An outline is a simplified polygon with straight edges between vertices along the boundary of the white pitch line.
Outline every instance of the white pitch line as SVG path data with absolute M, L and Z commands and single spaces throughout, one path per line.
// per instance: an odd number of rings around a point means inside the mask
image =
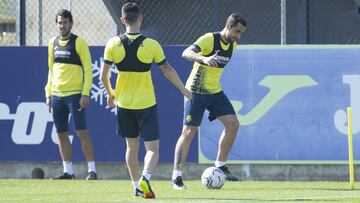
M 352 198 L 350 199 L 356 198 L 360 198 L 360 195 L 348 195 L 346 196 L 323 196 L 307 197 L 302 197 L 286 198 L 259 198 L 259 200 L 308 200 L 325 199 L 341 199 Z
M 206 200 L 208 199 L 191 200 L 192 202 L 203 203 L 216 201 L 217 202 L 232 202 L 236 200 L 241 201 L 278 201 L 276 200 L 283 201 L 287 201 L 285 200 L 292 201 L 303 201 L 315 200 L 332 199 L 336 200 L 341 199 L 349 199 L 360 198 L 360 195 L 347 195 L 345 196 L 325 196 L 305 197 L 300 197 L 280 198 L 250 198 L 240 199 L 242 198 L 237 199 L 233 199 L 229 200 L 225 199 L 212 199 Z M 48 202 L 48 200 L 36 199 L 33 199 L 29 200 L 25 200 L 28 202 Z M 136 199 L 138 198 L 131 200 L 127 200 L 125 201 L 132 202 L 146 202 L 146 199 Z M 121 202 L 125 200 L 101 200 L 99 201 L 93 201 L 96 202 Z M 2 199 L 2 201 L 21 201 L 23 200 L 6 199 Z M 167 202 L 167 199 L 156 199 L 157 202 Z M 84 201 L 81 200 L 76 202 L 89 202 L 88 200 L 84 200 Z M 179 199 L 179 202 L 188 202 L 188 200 L 184 201 Z M 66 202 L 65 200 L 63 201 L 59 201 L 62 202 Z

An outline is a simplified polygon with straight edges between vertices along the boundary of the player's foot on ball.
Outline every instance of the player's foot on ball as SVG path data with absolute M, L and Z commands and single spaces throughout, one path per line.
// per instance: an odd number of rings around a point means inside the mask
M 181 176 L 177 176 L 175 180 L 172 180 L 172 183 L 173 189 L 178 190 L 185 190 L 188 188 L 184 185 L 183 180 Z
M 143 191 L 139 190 L 141 189 L 136 188 L 134 191 L 134 197 L 144 197 L 144 195 Z
M 86 178 L 86 180 L 97 180 L 98 178 L 97 177 L 97 173 L 93 171 L 92 171 L 90 172 L 89 172 Z
M 143 176 L 142 175 L 141 181 L 140 179 L 139 185 L 144 194 L 144 198 L 149 199 L 155 199 L 155 195 L 151 188 L 149 180 L 147 179 Z
M 66 173 L 64 173 L 61 175 L 57 177 L 51 179 L 58 180 L 62 180 L 71 179 L 75 179 L 75 175 L 73 174 L 71 175 L 65 172 Z
M 226 165 L 222 166 L 217 168 L 221 169 L 223 171 L 226 177 L 225 180 L 230 181 L 239 181 L 239 178 L 235 176 L 231 173 Z

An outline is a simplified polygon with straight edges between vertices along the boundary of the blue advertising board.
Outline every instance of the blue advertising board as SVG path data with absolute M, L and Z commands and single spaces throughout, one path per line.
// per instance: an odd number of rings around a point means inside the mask
M 47 47 L 0 47 L 1 64 L 0 85 L 0 161 L 57 161 L 61 160 L 57 145 L 58 141 L 52 117 L 47 108 L 45 101 L 44 87 L 47 81 Z M 100 71 L 104 47 L 90 47 L 93 65 L 93 86 L 91 92 L 91 106 L 86 110 L 88 127 L 94 146 L 96 160 L 102 162 L 121 162 L 125 160 L 125 140 L 116 134 L 116 117 L 114 109 L 109 109 L 106 105 L 106 92 L 99 80 Z M 172 162 L 177 139 L 181 132 L 183 108 L 183 96 L 163 75 L 157 65 L 152 66 L 153 81 L 156 91 L 160 124 L 160 162 Z M 181 59 L 181 53 L 185 47 L 175 46 L 177 47 L 163 47 L 168 61 L 177 71 L 181 78 L 185 81 L 191 67 L 191 63 Z M 81 149 L 80 141 L 76 136 L 71 123 L 71 139 L 73 146 L 73 161 L 84 161 Z M 189 158 L 189 162 L 198 162 L 197 140 L 193 141 Z M 117 75 L 114 67 L 111 74 L 111 79 L 114 85 Z M 142 143 L 140 149 L 140 155 L 146 153 Z
M 222 77 L 222 87 L 234 106 L 240 124 L 240 128 L 229 158 L 234 163 L 336 163 L 345 162 L 348 158 L 347 120 L 346 109 L 351 106 L 353 112 L 354 156 L 358 161 L 360 153 L 360 46 L 243 46 L 233 56 L 232 60 L 227 66 Z M 222 130 L 220 121 L 210 122 L 204 117 L 200 131 L 199 152 L 199 161 L 203 163 L 213 162 L 216 158 L 217 144 Z
M 228 159 L 234 163 L 334 163 L 345 162 L 348 157 L 346 107 L 351 106 L 353 111 L 354 157 L 359 161 L 360 151 L 360 67 L 360 46 L 240 46 L 225 69 L 222 79 L 222 87 L 234 106 L 240 123 L 238 135 Z M 0 161 L 61 161 L 57 146 L 57 138 L 52 118 L 45 103 L 44 87 L 47 80 L 47 47 L 0 47 L 1 64 L 0 85 Z M 93 66 L 93 87 L 91 91 L 91 106 L 86 110 L 89 130 L 94 144 L 96 160 L 102 162 L 123 162 L 125 155 L 125 142 L 116 132 L 116 120 L 115 111 L 106 107 L 106 92 L 99 80 L 99 75 L 104 47 L 91 47 Z M 183 98 L 180 92 L 169 83 L 155 64 L 152 70 L 158 105 L 161 137 L 160 146 L 160 162 L 169 163 L 173 161 L 174 148 L 182 126 Z M 187 161 L 191 162 L 212 163 L 216 156 L 218 139 L 223 129 L 221 123 L 217 120 L 209 122 L 205 114 L 198 138 L 193 140 Z M 182 59 L 181 54 L 185 46 L 165 46 L 164 49 L 168 60 L 185 82 L 193 64 Z M 72 129 L 70 133 L 73 146 L 73 161 L 84 161 L 79 140 Z M 113 83 L 117 75 L 114 67 L 110 76 Z M 144 149 L 142 144 L 140 154 L 144 155 Z

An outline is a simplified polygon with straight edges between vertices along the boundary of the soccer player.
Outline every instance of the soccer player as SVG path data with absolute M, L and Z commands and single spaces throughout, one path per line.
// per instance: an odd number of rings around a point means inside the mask
M 72 116 L 77 134 L 80 139 L 83 153 L 88 165 L 88 171 L 87 180 L 93 180 L 97 179 L 92 142 L 87 129 L 85 117 L 85 110 L 90 104 L 89 95 L 92 84 L 92 68 L 91 57 L 88 46 L 85 40 L 77 36 L 71 32 L 73 22 L 73 18 L 71 12 L 67 10 L 60 10 L 56 15 L 55 21 L 59 36 L 50 39 L 48 46 L 48 61 L 49 71 L 47 84 L 45 88 L 46 96 L 46 103 L 52 113 L 58 136 L 60 153 L 63 161 L 63 174 L 53 179 L 74 179 L 75 177 L 72 166 L 72 147 L 69 138 L 69 129 L 68 125 L 69 117 L 69 113 Z
M 155 94 L 150 68 L 152 63 L 156 63 L 169 81 L 175 86 L 189 99 L 191 99 L 191 92 L 187 90 L 175 71 L 166 60 L 163 50 L 158 42 L 141 34 L 140 29 L 143 18 L 140 9 L 136 3 L 128 3 L 122 6 L 122 16 L 119 21 L 126 26 L 126 32 L 109 40 L 105 48 L 104 55 L 104 63 L 101 72 L 101 79 L 109 95 L 107 103 L 111 107 L 117 106 L 118 129 L 118 133 L 125 137 L 127 146 L 125 158 L 136 196 L 142 196 L 145 198 L 155 198 L 155 195 L 150 185 L 151 174 L 156 166 L 159 158 L 159 127 Z M 139 141 L 139 134 L 144 139 L 144 143 L 146 150 L 146 154 L 144 160 L 144 168 L 140 177 L 138 157 Z M 118 74 L 115 91 L 112 88 L 108 75 L 113 63 L 118 68 Z
M 246 20 L 237 13 L 229 15 L 224 28 L 221 32 L 208 33 L 200 37 L 195 43 L 184 50 L 182 57 L 194 63 L 192 71 L 185 86 L 192 91 L 192 100 L 185 101 L 184 106 L 184 123 L 182 133 L 179 138 L 176 145 L 174 159 L 174 168 L 172 178 L 173 188 L 179 190 L 186 189 L 182 177 L 182 169 L 187 156 L 190 144 L 201 123 L 205 109 L 209 111 L 209 120 L 219 119 L 225 127 L 220 138 L 217 156 L 215 166 L 221 169 L 226 174 L 226 180 L 233 181 L 239 181 L 237 177 L 231 174 L 226 165 L 226 160 L 236 137 L 239 125 L 235 112 L 229 100 L 222 90 L 220 82 L 220 78 L 225 66 L 231 58 L 233 52 L 237 47 L 237 42 L 246 29 Z

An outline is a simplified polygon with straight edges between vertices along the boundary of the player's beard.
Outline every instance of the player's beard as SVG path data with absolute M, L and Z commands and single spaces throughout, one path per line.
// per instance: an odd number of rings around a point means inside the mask
M 230 35 L 225 35 L 225 37 L 228 43 L 233 43 L 234 41 L 231 37 Z
M 225 34 L 225 38 L 227 42 L 231 44 L 235 42 L 237 42 L 237 38 L 235 37 L 236 38 L 232 38 L 231 34 L 230 36 L 230 31 L 229 31 Z
M 64 39 L 69 38 L 71 30 L 70 28 L 67 32 L 61 32 L 60 30 L 60 34 L 61 38 L 66 38 Z

